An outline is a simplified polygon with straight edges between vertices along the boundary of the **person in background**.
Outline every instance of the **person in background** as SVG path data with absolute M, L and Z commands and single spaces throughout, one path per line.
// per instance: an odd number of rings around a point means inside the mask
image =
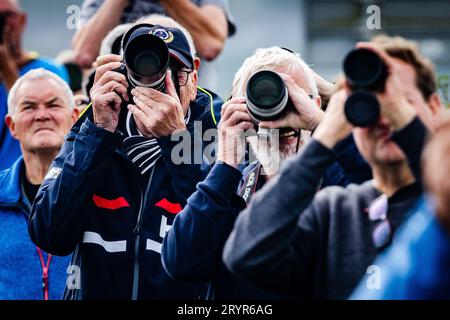
M 80 28 L 74 36 L 72 43 L 73 47 L 76 52 L 76 61 L 83 68 L 89 68 L 99 54 L 101 43 L 111 29 L 120 24 L 134 22 L 144 16 L 155 13 L 167 15 L 185 27 L 192 36 L 195 46 L 202 61 L 202 69 L 196 64 L 196 70 L 201 72 L 199 79 L 201 79 L 200 85 L 212 90 L 216 90 L 214 82 L 218 80 L 214 65 L 207 62 L 216 59 L 223 49 L 227 37 L 233 35 L 236 30 L 235 24 L 229 10 L 228 0 L 116 0 L 85 0 L 81 11 Z
M 64 50 L 58 54 L 58 55 L 55 59 L 56 61 L 64 66 L 68 72 L 70 87 L 74 95 L 75 107 L 82 113 L 89 104 L 90 102 L 88 95 L 83 92 L 83 83 L 89 76 L 89 69 L 82 70 L 74 60 L 74 50 Z
M 423 156 L 423 171 L 425 187 L 427 195 L 423 197 L 409 219 L 395 237 L 391 248 L 377 259 L 373 264 L 373 272 L 365 277 L 350 298 L 355 300 L 378 299 L 383 300 L 404 299 L 432 299 L 437 300 L 450 299 L 450 275 L 448 271 L 450 267 L 450 185 L 448 177 L 450 176 L 450 163 L 447 158 L 450 153 L 450 121 L 440 126 L 425 149 Z
M 10 167 L 21 154 L 19 142 L 12 138 L 8 129 L 4 122 L 8 107 L 7 104 L 8 91 L 12 88 L 16 80 L 30 70 L 39 68 L 43 68 L 52 71 L 68 82 L 68 74 L 64 67 L 48 59 L 40 57 L 34 52 L 28 52 L 22 48 L 22 39 L 27 20 L 27 15 L 21 8 L 18 0 L 2 0 L 0 3 L 0 170 Z
M 7 299 L 58 299 L 62 298 L 66 280 L 66 271 L 70 261 L 69 257 L 56 257 L 48 254 L 32 243 L 27 231 L 29 213 L 36 194 L 46 174 L 51 163 L 61 148 L 65 136 L 78 116 L 78 111 L 74 106 L 74 101 L 70 88 L 61 78 L 44 69 L 36 69 L 29 72 L 17 80 L 10 92 L 8 103 L 9 107 L 6 122 L 12 136 L 19 141 L 23 156 L 18 159 L 10 168 L 0 172 L 0 227 L 2 231 L 0 235 L 0 260 L 4 262 L 0 264 L 0 300 Z

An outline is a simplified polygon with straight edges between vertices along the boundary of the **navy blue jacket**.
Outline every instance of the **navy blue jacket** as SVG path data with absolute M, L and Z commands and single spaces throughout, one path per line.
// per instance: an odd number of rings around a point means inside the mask
M 66 289 L 66 299 L 194 299 L 204 294 L 202 285 L 182 284 L 171 279 L 162 268 L 160 253 L 162 241 L 176 215 L 186 203 L 186 199 L 195 191 L 195 185 L 207 175 L 210 167 L 199 164 L 174 164 L 171 159 L 172 148 L 179 143 L 168 137 L 158 138 L 162 156 L 157 162 L 149 179 L 144 179 L 134 165 L 120 148 L 122 137 L 97 127 L 88 116 L 78 122 L 67 137 L 61 152 L 53 163 L 35 199 L 29 223 L 29 230 L 32 240 L 47 251 L 59 255 L 74 253 L 72 261 L 74 268 Z M 202 144 L 201 136 L 192 134 L 195 121 L 202 121 L 202 131 L 216 127 L 222 102 L 218 97 L 199 91 L 195 102 L 191 104 L 191 115 L 187 128 L 193 138 L 191 144 Z
M 163 243 L 162 252 L 163 265 L 167 272 L 175 279 L 190 282 L 210 282 L 207 299 L 276 299 L 280 297 L 257 288 L 247 282 L 232 275 L 222 262 L 222 252 L 226 241 L 240 212 L 247 206 L 244 200 L 236 194 L 240 185 L 255 166 L 253 162 L 243 171 L 244 175 L 238 170 L 225 164 L 215 164 L 207 178 L 197 186 L 197 190 L 188 200 L 187 206 L 177 216 Z M 344 186 L 351 182 L 364 181 L 365 177 L 370 176 L 370 169 L 360 156 L 354 144 L 353 138 L 349 137 L 337 146 L 335 150 L 336 160 L 322 181 L 323 186 L 333 184 Z M 256 190 L 260 189 L 265 182 L 261 176 L 256 186 Z
M 0 300 L 40 300 L 44 298 L 43 289 L 43 278 L 44 274 L 36 246 L 31 241 L 27 231 L 27 227 L 30 205 L 21 187 L 24 173 L 24 160 L 20 157 L 10 168 L 0 172 L 0 224 L 2 232 L 0 234 Z M 66 271 L 70 261 L 70 257 L 54 257 L 50 260 L 48 275 L 48 287 L 49 299 L 62 299 L 66 278 Z M 42 251 L 44 263 L 48 262 L 48 255 Z

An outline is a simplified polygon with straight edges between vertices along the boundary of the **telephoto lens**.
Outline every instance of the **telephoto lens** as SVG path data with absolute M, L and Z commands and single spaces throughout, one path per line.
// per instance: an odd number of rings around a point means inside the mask
M 345 113 L 349 122 L 358 127 L 366 127 L 375 124 L 380 114 L 380 107 L 377 99 L 373 92 L 380 92 L 384 91 L 385 84 L 387 76 L 387 67 L 381 58 L 375 53 L 368 49 L 354 49 L 346 57 L 343 64 L 344 71 L 347 81 L 353 92 L 353 93 L 347 100 L 345 106 Z
M 246 88 L 247 106 L 250 115 L 253 121 L 257 124 L 261 121 L 273 120 L 279 118 L 285 111 L 291 103 L 289 98 L 287 89 L 282 78 L 275 72 L 268 70 L 262 70 L 252 75 L 249 80 Z
M 123 51 L 123 58 L 127 76 L 130 83 L 133 87 L 138 86 L 152 88 L 162 92 L 166 92 L 164 80 L 169 66 L 169 48 L 163 40 L 157 36 L 150 33 L 153 27 L 152 25 L 141 24 L 134 27 L 127 32 L 123 39 L 122 45 Z M 123 67 L 122 70 L 116 70 L 123 73 Z

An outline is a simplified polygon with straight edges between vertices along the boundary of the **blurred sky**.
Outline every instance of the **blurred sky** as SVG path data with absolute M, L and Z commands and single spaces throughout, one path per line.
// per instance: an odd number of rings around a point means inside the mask
M 308 1 L 304 0 L 228 0 L 238 28 L 236 35 L 228 40 L 225 49 L 215 63 L 218 71 L 218 93 L 224 97 L 228 94 L 234 74 L 245 58 L 251 54 L 258 47 L 266 47 L 275 45 L 288 47 L 300 53 L 315 70 L 330 80 L 334 79 L 341 69 L 341 61 L 357 40 L 361 40 L 370 35 L 364 32 L 367 6 L 376 3 L 380 5 L 383 30 L 410 37 L 420 41 L 425 53 L 437 63 L 438 74 L 450 75 L 450 58 L 447 53 L 450 49 L 450 1 L 446 0 L 423 1 L 417 0 L 408 1 L 402 0 L 379 1 L 355 0 L 351 1 L 323 0 Z M 24 45 L 29 50 L 35 50 L 43 55 L 54 57 L 62 50 L 70 47 L 70 42 L 75 30 L 68 29 L 67 20 L 70 15 L 66 10 L 72 5 L 81 5 L 82 0 L 20 0 L 29 17 L 28 26 L 25 33 Z

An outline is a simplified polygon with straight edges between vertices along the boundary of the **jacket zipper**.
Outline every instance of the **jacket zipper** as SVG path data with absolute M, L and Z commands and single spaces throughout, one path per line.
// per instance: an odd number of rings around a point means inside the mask
M 143 190 L 141 187 L 141 199 L 139 211 L 136 225 L 133 231 L 133 233 L 137 236 L 135 237 L 134 258 L 133 277 L 132 300 L 137 300 L 139 293 L 139 273 L 140 269 L 139 262 L 140 240 L 140 226 L 141 226 L 143 210 L 145 209 L 145 205 L 147 201 L 147 195 L 150 189 L 156 164 L 152 169 L 147 185 L 145 194 L 143 194 Z

